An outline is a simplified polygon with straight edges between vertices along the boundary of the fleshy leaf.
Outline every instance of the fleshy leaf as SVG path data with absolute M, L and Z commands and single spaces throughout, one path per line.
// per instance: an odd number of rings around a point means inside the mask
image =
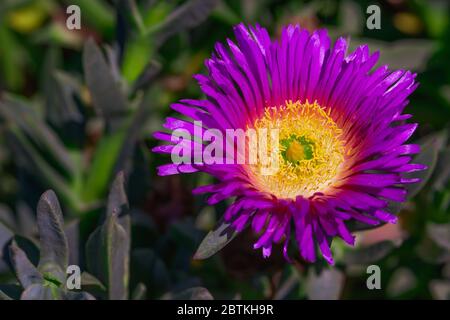
M 39 230 L 41 246 L 40 254 L 39 269 L 43 274 L 49 273 L 61 283 L 64 283 L 66 278 L 66 271 L 68 263 L 68 246 L 66 237 L 64 231 L 64 221 L 59 203 L 55 193 L 51 189 L 42 195 L 38 204 L 37 213 L 37 221 Z
M 129 248 L 129 239 L 127 233 L 120 224 L 116 215 L 114 214 L 108 216 L 103 224 L 93 232 L 89 238 L 86 247 L 88 270 L 107 286 L 109 299 L 126 299 L 128 291 Z
M 165 42 L 168 38 L 177 33 L 186 29 L 194 27 L 205 20 L 218 3 L 218 0 L 191 0 L 186 2 L 169 15 L 165 20 L 152 31 L 155 32 L 155 42 L 159 45 Z
M 124 173 L 121 170 L 117 175 L 111 187 L 110 192 L 108 197 L 107 210 L 107 215 L 116 215 L 119 222 L 127 233 L 130 234 L 130 226 L 129 205 L 128 200 L 125 189 Z
M 209 232 L 203 240 L 197 250 L 194 256 L 194 259 L 200 260 L 209 258 L 215 254 L 227 245 L 231 241 L 235 238 L 238 233 L 228 222 L 222 221 L 215 230 Z
M 39 117 L 35 110 L 34 106 L 30 106 L 24 101 L 12 95 L 7 95 L 0 104 L 0 115 L 13 126 L 17 126 L 21 130 L 13 130 L 14 134 L 20 139 L 26 139 L 26 141 L 21 141 L 24 148 L 28 150 L 27 142 L 40 146 L 39 150 L 49 154 L 54 161 L 57 162 L 58 166 L 67 173 L 72 173 L 75 169 L 75 165 L 63 143 L 53 130 Z
M 23 250 L 17 246 L 17 244 L 14 240 L 10 246 L 10 255 L 13 266 L 17 277 L 23 288 L 27 288 L 35 284 L 41 284 L 44 282 L 44 278 L 34 265 L 30 261 Z
M 438 160 L 439 153 L 445 144 L 447 137 L 445 132 L 436 133 L 426 137 L 420 142 L 421 148 L 421 152 L 413 159 L 412 163 L 422 164 L 427 166 L 428 169 L 410 173 L 405 175 L 406 178 L 419 178 L 422 180 L 417 183 L 407 185 L 406 187 L 408 191 L 408 198 L 410 199 L 414 197 L 427 183 L 431 176 L 434 170 Z
M 100 49 L 91 37 L 85 44 L 83 52 L 83 66 L 86 82 L 91 95 L 94 106 L 100 114 L 106 118 L 108 122 L 113 128 L 116 127 L 116 118 L 127 111 L 127 102 L 122 92 L 119 84 L 114 77 L 110 67 Z
M 101 283 L 101 281 L 91 274 L 87 272 L 83 272 L 81 275 L 81 286 L 85 289 L 89 291 L 102 292 L 106 291 L 106 290 L 105 286 Z

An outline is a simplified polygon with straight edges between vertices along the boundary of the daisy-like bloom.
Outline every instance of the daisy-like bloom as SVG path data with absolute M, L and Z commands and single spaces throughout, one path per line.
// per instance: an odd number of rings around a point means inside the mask
M 280 39 L 272 40 L 263 27 L 239 25 L 234 28 L 236 43 L 228 39 L 226 45 L 217 42 L 213 56 L 205 62 L 209 75 L 196 75 L 195 78 L 206 96 L 205 100 L 183 100 L 172 105 L 172 109 L 185 116 L 180 118 L 167 117 L 164 127 L 169 130 L 186 129 L 193 137 L 186 142 L 193 145 L 199 142 L 193 121 L 201 121 L 204 130 L 215 129 L 223 133 L 228 129 L 254 130 L 259 133 L 264 129 L 278 129 L 279 146 L 268 145 L 276 154 L 278 169 L 274 174 L 263 174 L 261 161 L 251 164 L 179 164 L 171 163 L 158 167 L 159 175 L 165 175 L 203 171 L 215 177 L 219 183 L 196 188 L 194 194 L 211 193 L 207 201 L 210 206 L 231 197 L 234 201 L 227 209 L 224 217 L 239 232 L 249 224 L 259 237 L 253 248 L 261 249 L 264 257 L 270 256 L 273 244 L 281 242 L 286 260 L 290 234 L 295 235 L 300 255 L 305 261 L 316 261 L 316 246 L 328 263 L 333 264 L 330 242 L 336 235 L 352 246 L 355 241 L 346 224 L 352 219 L 372 226 L 385 222 L 396 223 L 397 217 L 387 211 L 388 202 L 404 202 L 407 194 L 404 184 L 417 183 L 418 179 L 406 178 L 403 174 L 425 169 L 423 165 L 411 163 L 411 155 L 420 152 L 419 145 L 406 144 L 418 125 L 405 122 L 412 115 L 402 113 L 408 102 L 407 97 L 416 89 L 415 74 L 405 70 L 391 71 L 386 65 L 373 70 L 379 56 L 378 52 L 371 54 L 367 45 L 360 46 L 353 52 L 347 55 L 347 40 L 338 38 L 333 47 L 325 29 L 310 33 L 298 26 L 283 27 Z M 175 143 L 169 133 L 157 132 L 155 138 L 170 143 L 154 148 L 153 152 L 172 153 Z

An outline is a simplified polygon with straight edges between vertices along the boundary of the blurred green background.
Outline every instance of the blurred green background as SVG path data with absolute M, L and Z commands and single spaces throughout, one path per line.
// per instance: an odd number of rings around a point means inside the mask
M 24 277 L 34 266 L 23 267 L 16 258 L 24 251 L 32 265 L 37 265 L 43 276 L 43 287 L 62 288 L 63 279 L 41 264 L 45 251 L 42 227 L 36 228 L 36 209 L 40 196 L 48 189 L 54 190 L 64 213 L 65 246 L 69 261 L 54 264 L 64 269 L 67 263 L 79 265 L 83 271 L 82 288 L 97 298 L 128 298 L 139 299 L 189 297 L 197 298 L 274 299 L 335 298 L 350 299 L 450 299 L 450 151 L 447 140 L 450 118 L 450 2 L 417 0 L 360 1 L 192 0 L 187 1 L 129 0 L 2 0 L 0 6 L 0 247 L 0 297 L 19 298 L 29 284 Z M 210 177 L 200 174 L 180 176 L 157 177 L 155 167 L 168 161 L 168 157 L 152 154 L 149 149 L 157 144 L 151 133 L 160 129 L 164 118 L 170 114 L 169 104 L 181 98 L 198 98 L 202 95 L 191 75 L 205 72 L 203 62 L 211 54 L 215 43 L 232 37 L 232 26 L 240 22 L 259 23 L 276 36 L 284 24 L 297 23 L 311 30 L 325 26 L 334 40 L 338 36 L 349 36 L 352 49 L 363 43 L 382 53 L 379 65 L 387 64 L 394 69 L 409 69 L 418 73 L 419 88 L 411 97 L 407 110 L 420 125 L 413 139 L 425 146 L 420 160 L 430 166 L 422 184 L 413 191 L 414 196 L 400 209 L 400 223 L 358 233 L 357 248 L 347 248 L 339 240 L 332 243 L 337 266 L 330 268 L 321 261 L 314 265 L 307 265 L 298 260 L 288 265 L 277 251 L 266 261 L 252 247 L 253 233 L 245 231 L 219 253 L 207 260 L 192 260 L 202 239 L 218 222 L 227 203 L 208 208 L 203 197 L 191 196 L 191 188 L 211 181 Z M 381 30 L 366 29 L 367 7 L 376 3 L 381 9 Z M 368 290 L 366 267 L 372 264 L 380 265 L 381 273 L 381 290 Z M 81 11 L 81 30 L 68 30 L 66 7 L 77 4 Z M 106 244 L 126 243 L 115 257 L 108 248 L 94 245 L 98 233 Z M 109 219 L 115 205 L 123 216 Z M 39 294 L 33 293 L 35 298 L 45 298 L 41 286 Z M 56 200 L 49 196 L 43 200 L 53 205 Z M 10 251 L 11 240 L 19 249 Z M 62 298 L 52 291 L 51 298 Z

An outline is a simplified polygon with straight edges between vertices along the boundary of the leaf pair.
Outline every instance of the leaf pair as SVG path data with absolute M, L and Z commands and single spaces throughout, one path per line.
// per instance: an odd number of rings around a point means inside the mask
M 68 265 L 68 245 L 66 236 L 63 228 L 64 222 L 60 206 L 56 195 L 53 191 L 49 190 L 42 195 L 39 201 L 37 211 L 37 220 L 40 239 L 40 256 L 39 263 L 37 267 L 30 261 L 26 254 L 17 243 L 14 239 L 9 247 L 11 262 L 17 277 L 21 285 L 24 289 L 20 298 L 25 300 L 60 299 L 95 299 L 91 295 L 85 292 L 71 292 L 66 287 L 66 272 Z

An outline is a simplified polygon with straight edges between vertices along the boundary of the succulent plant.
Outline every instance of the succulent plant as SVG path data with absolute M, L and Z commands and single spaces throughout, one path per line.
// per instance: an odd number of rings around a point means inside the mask
M 68 30 L 65 25 L 66 8 L 75 2 L 70 0 L 0 0 L 0 178 L 0 299 L 212 299 L 252 299 L 423 298 L 450 299 L 450 179 L 448 125 L 450 117 L 450 33 L 448 13 L 430 1 L 401 6 L 388 3 L 383 9 L 383 29 L 372 33 L 364 28 L 364 7 L 355 1 L 296 1 L 176 0 L 164 1 L 142 0 L 78 0 L 82 16 L 82 31 Z M 229 203 L 207 207 L 205 197 L 191 195 L 191 189 L 214 181 L 207 176 L 156 177 L 156 169 L 165 159 L 149 151 L 157 143 L 150 134 L 171 114 L 168 104 L 182 97 L 199 99 L 201 95 L 190 76 L 200 72 L 216 41 L 222 41 L 231 35 L 232 26 L 241 21 L 261 24 L 276 35 L 281 24 L 299 23 L 308 28 L 327 27 L 332 35 L 351 35 L 350 50 L 365 42 L 382 52 L 382 64 L 415 70 L 420 85 L 410 102 L 411 110 L 420 126 L 413 139 L 422 146 L 422 153 L 413 162 L 426 164 L 430 169 L 421 173 L 422 184 L 411 185 L 410 196 L 404 204 L 390 207 L 390 211 L 399 214 L 399 222 L 395 228 L 368 229 L 357 222 L 349 226 L 361 240 L 351 251 L 336 240 L 331 245 L 337 264 L 332 268 L 320 262 L 308 266 L 296 258 L 291 265 L 277 255 L 264 259 L 251 253 L 255 235 L 247 229 L 239 233 L 220 219 Z M 377 264 L 383 271 L 381 291 L 366 291 L 366 266 Z M 406 9 L 408 17 L 416 15 L 423 25 L 420 33 L 403 35 L 399 18 Z
M 39 262 L 35 267 L 10 231 L 11 240 L 6 245 L 9 249 L 9 260 L 23 291 L 20 295 L 20 299 L 95 299 L 93 295 L 84 291 L 75 291 L 67 289 L 69 258 L 69 243 L 65 232 L 64 221 L 59 202 L 54 192 L 50 190 L 41 195 L 37 208 L 37 222 L 39 234 Z M 119 173 L 112 186 L 109 196 L 105 215 L 97 228 L 91 235 L 86 245 L 87 268 L 93 275 L 87 273 L 79 274 L 81 284 L 102 289 L 99 293 L 101 298 L 118 299 L 127 299 L 128 293 L 130 235 L 130 221 L 128 209 L 128 201 L 124 189 L 123 173 Z M 1 297 L 8 298 L 8 294 L 3 292 Z

